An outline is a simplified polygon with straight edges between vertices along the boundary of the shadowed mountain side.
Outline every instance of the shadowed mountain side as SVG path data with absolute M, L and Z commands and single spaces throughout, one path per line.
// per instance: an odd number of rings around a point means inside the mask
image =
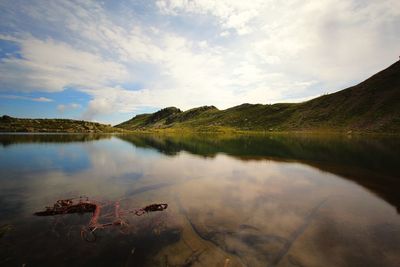
M 213 157 L 221 153 L 243 160 L 272 160 L 290 162 L 298 162 L 310 165 L 317 168 L 349 179 L 369 189 L 382 197 L 400 210 L 400 198 L 398 191 L 400 184 L 399 174 L 400 170 L 400 157 L 397 152 L 400 148 L 400 139 L 392 138 L 363 138 L 340 136 L 253 135 L 228 136 L 224 135 L 147 135 L 121 135 L 117 137 L 139 147 L 152 148 L 167 155 L 176 155 L 182 151 L 205 157 Z
M 355 86 L 330 94 L 325 95 L 302 103 L 282 103 L 270 105 L 254 104 L 244 104 L 224 110 L 219 110 L 213 106 L 206 106 L 193 109 L 184 112 L 174 107 L 165 108 L 155 113 L 138 115 L 132 119 L 115 126 L 131 130 L 156 130 L 165 129 L 206 131 L 246 130 L 263 131 L 344 131 L 399 133 L 400 129 L 400 61 Z

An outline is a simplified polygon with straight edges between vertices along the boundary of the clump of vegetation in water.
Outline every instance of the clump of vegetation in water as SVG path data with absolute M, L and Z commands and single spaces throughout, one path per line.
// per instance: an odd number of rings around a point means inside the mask
M 13 226 L 10 224 L 4 224 L 6 225 L 1 225 L 0 228 L 0 238 L 1 238 L 9 232 L 13 230 Z
M 152 204 L 142 208 L 127 210 L 122 210 L 119 201 L 112 203 L 103 203 L 96 201 L 92 201 L 85 197 L 81 197 L 78 199 L 74 198 L 58 200 L 52 207 L 46 207 L 44 211 L 35 212 L 34 215 L 39 216 L 52 216 L 70 214 L 77 214 L 92 213 L 90 221 L 87 227 L 83 227 L 81 231 L 81 237 L 87 241 L 91 242 L 96 241 L 95 231 L 99 229 L 103 229 L 107 227 L 116 226 L 124 227 L 128 225 L 127 220 L 123 217 L 129 214 L 133 214 L 139 216 L 152 212 L 167 210 L 168 204 Z M 114 207 L 114 212 L 105 216 L 110 221 L 103 223 L 98 222 L 102 213 L 102 209 L 110 205 Z

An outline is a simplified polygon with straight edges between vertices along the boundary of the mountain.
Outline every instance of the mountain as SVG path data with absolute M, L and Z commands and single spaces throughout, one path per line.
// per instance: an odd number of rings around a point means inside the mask
M 191 109 L 184 112 L 174 107 L 165 108 L 152 114 L 144 114 L 138 115 L 127 121 L 115 126 L 120 128 L 132 130 L 164 130 L 162 129 L 205 131 L 246 130 L 263 131 L 342 131 L 400 133 L 400 60 L 389 67 L 357 85 L 331 94 L 324 95 L 302 103 L 281 103 L 269 105 L 255 104 L 244 104 L 224 110 L 219 110 L 213 106 L 207 106 Z
M 0 132 L 37 132 L 72 133 L 104 133 L 125 132 L 126 130 L 121 129 L 108 125 L 92 122 L 76 120 L 64 119 L 29 119 L 15 118 L 5 115 L 0 118 Z

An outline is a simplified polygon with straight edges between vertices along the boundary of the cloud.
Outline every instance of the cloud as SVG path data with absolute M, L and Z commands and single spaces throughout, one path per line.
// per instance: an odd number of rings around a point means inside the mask
M 57 106 L 57 110 L 58 112 L 63 113 L 68 110 L 73 110 L 80 109 L 82 106 L 79 104 L 75 103 L 72 103 L 68 104 L 60 104 Z
M 54 100 L 44 97 L 37 97 L 39 98 L 34 98 L 31 100 L 38 102 L 51 102 Z
M 253 31 L 253 27 L 251 27 L 251 23 L 258 17 L 262 15 L 260 11 L 268 5 L 267 1 L 261 0 L 245 1 L 235 0 L 237 1 L 227 0 L 209 1 L 199 0 L 161 0 L 156 2 L 157 5 L 161 12 L 168 15 L 179 15 L 183 12 L 202 14 L 206 15 L 210 14 L 217 17 L 223 29 L 235 29 L 238 34 L 246 34 Z M 225 30 L 223 36 L 227 33 Z
M 245 102 L 256 103 L 270 103 L 303 99 L 340 89 L 364 78 L 396 60 L 400 41 L 400 3 L 392 0 L 372 1 L 323 0 L 318 2 L 294 0 L 286 1 L 239 1 L 161 0 L 152 5 L 145 5 L 147 17 L 126 2 L 122 7 L 115 4 L 111 10 L 104 3 L 85 1 L 39 1 L 33 5 L 4 1 L 0 22 L 13 30 L 0 32 L 0 40 L 17 44 L 20 48 L 19 53 L 0 58 L 0 90 L 6 93 L 19 92 L 60 92 L 69 87 L 89 95 L 90 99 L 81 116 L 86 119 L 97 119 L 105 114 L 138 112 L 145 107 L 159 108 L 174 105 L 184 109 L 202 105 L 215 105 L 222 109 Z M 23 16 L 25 20 L 16 19 Z
M 36 97 L 38 98 L 33 97 L 29 97 L 14 95 L 0 95 L 0 98 L 8 99 L 12 99 L 25 100 L 37 102 L 53 102 L 53 100 L 45 97 Z
M 99 55 L 76 49 L 70 45 L 50 39 L 40 40 L 31 36 L 16 38 L 0 36 L 0 39 L 11 40 L 17 43 L 21 48 L 20 54 L 22 58 L 16 56 L 2 59 L 0 63 L 0 88 L 12 88 L 19 91 L 26 92 L 39 91 L 52 92 L 63 91 L 67 86 L 84 87 L 96 87 L 113 82 L 120 82 L 126 80 L 127 72 L 123 65 L 110 61 L 104 59 Z
M 319 80 L 326 83 L 330 90 L 346 81 L 363 78 L 394 61 L 398 52 L 400 40 L 400 30 L 398 26 L 400 22 L 400 2 L 391 0 L 375 1 L 358 1 L 336 0 L 308 1 L 294 0 L 282 2 L 278 1 L 243 1 L 221 0 L 217 1 L 187 0 L 158 0 L 157 5 L 162 13 L 172 16 L 183 16 L 187 14 L 215 17 L 220 25 L 220 36 L 225 37 L 231 32 L 241 35 L 235 49 L 258 59 L 268 65 L 274 65 L 275 71 L 281 70 L 290 76 L 315 77 Z M 269 71 L 268 66 L 263 68 L 263 71 Z

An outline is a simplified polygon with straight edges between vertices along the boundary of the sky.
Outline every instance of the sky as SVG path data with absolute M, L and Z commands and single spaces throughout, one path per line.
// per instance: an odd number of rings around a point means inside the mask
M 280 102 L 300 102 L 356 84 L 397 61 L 400 54 L 400 0 L 321 0 L 317 1 L 297 0 L 280 1 L 276 0 L 140 0 L 86 1 L 64 0 L 40 1 L 0 0 L 0 114 L 20 117 L 81 119 L 113 124 L 127 120 L 137 114 L 153 112 L 164 107 L 175 106 L 183 110 L 205 105 L 212 105 L 224 109 L 244 103 L 270 104 Z

